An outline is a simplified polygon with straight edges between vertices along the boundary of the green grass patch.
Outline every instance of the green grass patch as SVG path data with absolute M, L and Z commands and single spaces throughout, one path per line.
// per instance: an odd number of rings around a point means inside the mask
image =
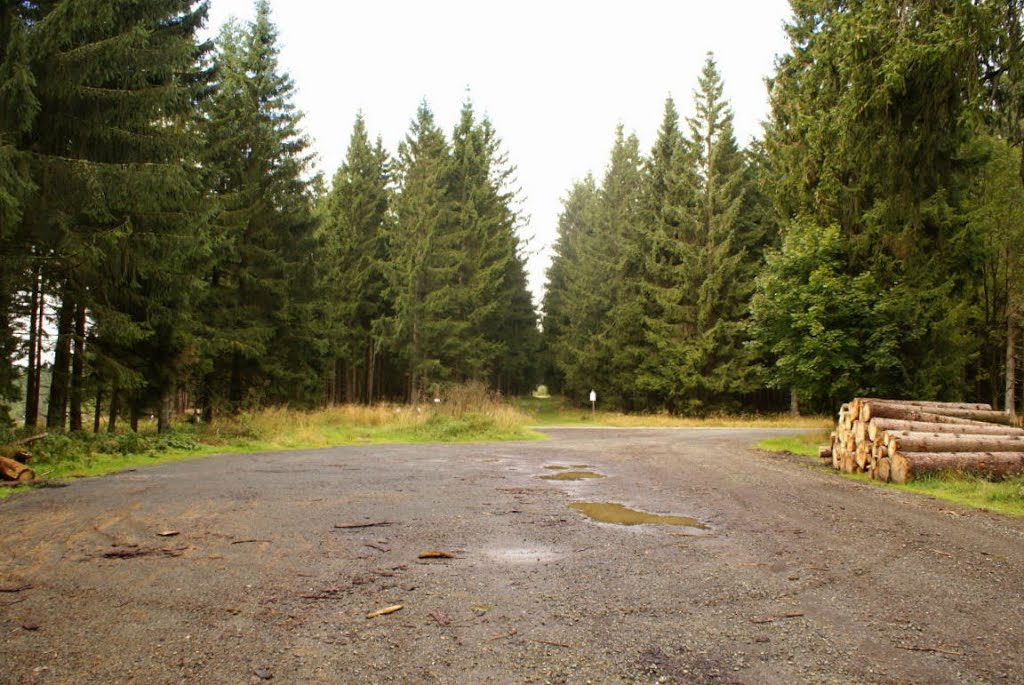
M 1016 517 L 1024 517 L 1024 477 L 1018 477 L 996 482 L 989 481 L 979 477 L 956 473 L 932 475 L 916 479 L 906 484 L 900 485 L 872 480 L 863 474 L 846 474 L 836 471 L 838 475 L 864 483 L 895 490 L 917 493 L 958 504 L 966 507 L 985 510 Z M 785 451 L 810 457 L 817 463 L 817 448 L 828 441 L 828 432 L 816 432 L 802 435 L 775 437 L 757 443 L 757 448 L 768 451 Z
M 803 434 L 772 437 L 761 441 L 757 444 L 757 448 L 766 451 L 785 451 L 800 455 L 810 456 L 817 458 L 819 445 L 827 444 L 829 438 L 826 431 Z

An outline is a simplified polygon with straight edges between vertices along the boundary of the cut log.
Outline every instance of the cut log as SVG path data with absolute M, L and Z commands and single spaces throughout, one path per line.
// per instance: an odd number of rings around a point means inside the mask
M 969 424 L 973 422 L 990 423 L 996 423 L 1007 425 L 1012 424 L 1012 417 L 1003 412 L 981 410 L 928 408 L 928 411 L 921 411 L 914 406 L 889 403 L 872 402 L 862 405 L 861 419 L 867 421 L 876 418 L 887 418 L 936 423 L 958 423 Z
M 868 438 L 868 422 L 860 420 L 854 421 L 854 430 L 853 428 L 854 439 L 859 443 L 866 441 Z
M 818 454 L 819 459 L 823 460 L 827 460 L 831 463 L 833 452 L 832 445 L 825 445 L 819 447 Z
M 35 474 L 32 469 L 10 458 L 0 456 L 0 476 L 7 480 L 16 481 L 26 481 L 35 479 Z
M 889 457 L 882 457 L 876 461 L 875 471 L 874 475 L 875 479 L 884 482 L 889 482 L 891 475 L 891 461 Z
M 960 424 L 955 423 L 951 424 L 883 418 L 876 418 L 868 423 L 868 437 L 873 440 L 878 440 L 878 435 L 883 431 L 903 431 L 964 434 L 1019 435 L 1024 437 L 1024 429 L 1008 426 L 978 423 Z
M 890 458 L 896 452 L 932 452 L 943 453 L 966 452 L 1024 452 L 1024 436 L 959 434 L 910 432 L 903 431 L 891 432 L 886 432 Z
M 868 467 L 871 454 L 871 447 L 865 443 L 859 443 L 855 455 L 855 460 L 857 467 L 857 471 L 862 472 L 866 471 Z
M 992 479 L 1011 477 L 1024 474 L 1024 452 L 983 452 L 941 453 L 929 452 L 907 453 L 898 452 L 891 458 L 891 482 L 904 483 L 921 476 L 946 472 L 956 472 L 976 475 Z
M 987 403 L 970 403 L 931 401 L 908 400 L 899 400 L 880 398 L 855 398 L 851 405 L 855 403 L 860 407 L 865 403 L 881 403 L 906 405 L 923 407 L 980 410 L 992 410 L 992 405 Z

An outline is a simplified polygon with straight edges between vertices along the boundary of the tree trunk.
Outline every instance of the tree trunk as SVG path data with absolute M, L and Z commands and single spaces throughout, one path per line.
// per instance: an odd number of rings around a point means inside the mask
M 229 388 L 229 409 L 232 415 L 238 415 L 242 408 L 242 383 L 241 360 L 239 355 L 236 352 L 231 359 L 231 370 Z
M 376 360 L 375 357 L 375 348 L 373 339 L 371 338 L 368 343 L 366 373 L 366 404 L 370 406 L 374 405 L 374 377 Z
M 1000 435 L 988 435 L 902 432 L 886 433 L 890 458 L 897 452 L 927 452 L 931 453 L 958 452 L 1024 452 L 1024 436 Z
M 40 376 L 39 358 L 37 350 L 43 331 L 41 323 L 44 306 L 43 295 L 41 291 L 40 272 L 38 265 L 33 268 L 30 301 L 30 312 L 26 384 L 25 428 L 35 428 L 38 423 L 39 416 Z
M 82 415 L 84 372 L 84 355 L 86 324 L 86 308 L 82 305 L 78 305 L 75 316 L 72 365 L 70 388 L 70 402 L 69 427 L 71 431 L 82 431 L 83 426 Z
M 878 436 L 884 431 L 898 431 L 964 434 L 989 435 L 1024 435 L 1024 429 L 1008 426 L 989 424 L 959 424 L 933 423 L 883 418 L 876 418 L 868 423 L 868 437 L 872 440 L 878 440 Z
M 64 430 L 68 401 L 70 378 L 70 364 L 71 348 L 74 319 L 74 304 L 70 299 L 65 297 L 59 310 L 58 316 L 57 341 L 52 372 L 47 419 L 47 427 L 51 429 Z
M 1018 323 L 1018 318 L 1015 311 L 1011 305 L 1010 312 L 1007 316 L 1007 334 L 1005 380 L 1005 396 L 1004 409 L 1013 417 L 1016 413 L 1016 400 L 1015 396 L 1016 384 L 1016 354 Z
M 790 394 L 790 415 L 795 417 L 800 415 L 800 411 L 799 398 L 797 393 L 795 389 L 791 389 Z
M 939 453 L 924 452 L 912 453 L 897 452 L 891 459 L 891 482 L 904 483 L 916 477 L 928 474 L 934 474 L 951 471 L 981 476 L 992 479 L 1004 478 L 1024 474 L 1024 453 L 1020 452 Z
M 115 386 L 112 391 L 109 407 L 109 415 L 107 427 L 107 432 L 112 434 L 116 432 L 116 425 L 121 403 L 121 394 L 120 389 Z
M 133 400 L 130 410 L 129 419 L 131 432 L 138 433 L 139 427 L 140 411 Z
M 97 435 L 100 431 L 101 415 L 103 395 L 103 390 L 102 386 L 98 386 L 96 393 L 93 422 L 93 433 Z
M 955 423 L 975 421 L 987 423 L 997 423 L 1007 425 L 1013 423 L 1010 415 L 1004 412 L 990 410 L 932 407 L 922 408 L 918 406 L 886 402 L 869 401 L 862 404 L 860 419 L 867 421 L 875 417 L 943 423 Z
M 168 397 L 165 396 L 160 398 L 158 414 L 158 418 L 157 433 L 164 433 L 170 429 L 170 402 Z

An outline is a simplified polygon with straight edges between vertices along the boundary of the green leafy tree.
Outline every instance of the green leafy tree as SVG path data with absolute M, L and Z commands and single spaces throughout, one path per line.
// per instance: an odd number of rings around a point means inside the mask
M 964 254 L 963 222 L 956 219 L 956 201 L 967 171 L 958 152 L 970 137 L 981 84 L 980 58 L 992 33 L 991 14 L 985 6 L 958 2 L 896 4 L 883 0 L 854 4 L 835 2 L 818 3 L 793 1 L 793 19 L 787 27 L 792 50 L 780 60 L 771 84 L 772 119 L 766 146 L 776 178 L 774 193 L 786 230 L 815 225 L 822 231 L 835 225 L 841 234 L 836 269 L 850 283 L 872 284 L 876 311 L 886 311 L 890 319 L 877 321 L 871 344 L 842 350 L 849 357 L 831 362 L 846 368 L 866 370 L 860 382 L 864 393 L 954 399 L 965 393 L 967 369 L 973 353 L 971 336 L 964 333 L 973 292 L 970 255 Z M 835 334 L 861 339 L 865 322 L 842 316 Z M 797 236 L 783 241 L 783 252 L 806 242 Z M 814 395 L 836 401 L 831 392 L 821 387 Z M 815 284 L 793 282 L 793 288 L 810 289 Z M 872 374 L 870 370 L 888 369 L 887 375 Z M 768 349 L 774 341 L 761 337 Z

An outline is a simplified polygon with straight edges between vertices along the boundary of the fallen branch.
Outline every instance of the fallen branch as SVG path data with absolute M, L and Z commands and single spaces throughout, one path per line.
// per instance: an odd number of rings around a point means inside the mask
M 387 521 L 376 521 L 378 522 L 356 523 L 346 523 L 334 524 L 334 529 L 357 529 L 381 526 L 391 525 L 391 522 Z
M 396 612 L 404 608 L 404 605 L 400 604 L 387 607 L 368 613 L 366 616 L 367 619 L 370 619 L 389 614 Z
M 489 638 L 490 641 L 494 641 L 514 636 L 518 633 L 518 629 L 514 629 L 509 632 L 497 635 Z
M 31 589 L 33 588 L 33 585 L 25 583 L 26 584 L 14 585 L 0 585 L 0 593 L 16 593 Z
M 571 648 L 570 644 L 563 643 L 544 640 L 538 639 L 531 639 L 531 641 L 538 643 L 547 645 L 552 646 L 564 648 Z
M 418 558 L 423 559 L 456 559 L 457 557 L 450 553 L 442 551 L 429 551 L 427 552 L 423 552 L 418 555 Z
M 177 557 L 182 555 L 187 548 L 160 548 L 156 549 L 148 548 L 127 548 L 107 551 L 102 555 L 106 558 L 113 558 L 126 559 L 160 555 L 168 557 Z
M 234 545 L 238 544 L 253 543 L 272 543 L 272 540 L 264 539 L 245 539 L 241 540 L 232 541 L 230 544 Z
M 946 654 L 950 655 L 963 656 L 962 652 L 953 651 L 942 647 L 933 647 L 910 645 L 896 645 L 897 648 L 910 651 L 930 652 Z

